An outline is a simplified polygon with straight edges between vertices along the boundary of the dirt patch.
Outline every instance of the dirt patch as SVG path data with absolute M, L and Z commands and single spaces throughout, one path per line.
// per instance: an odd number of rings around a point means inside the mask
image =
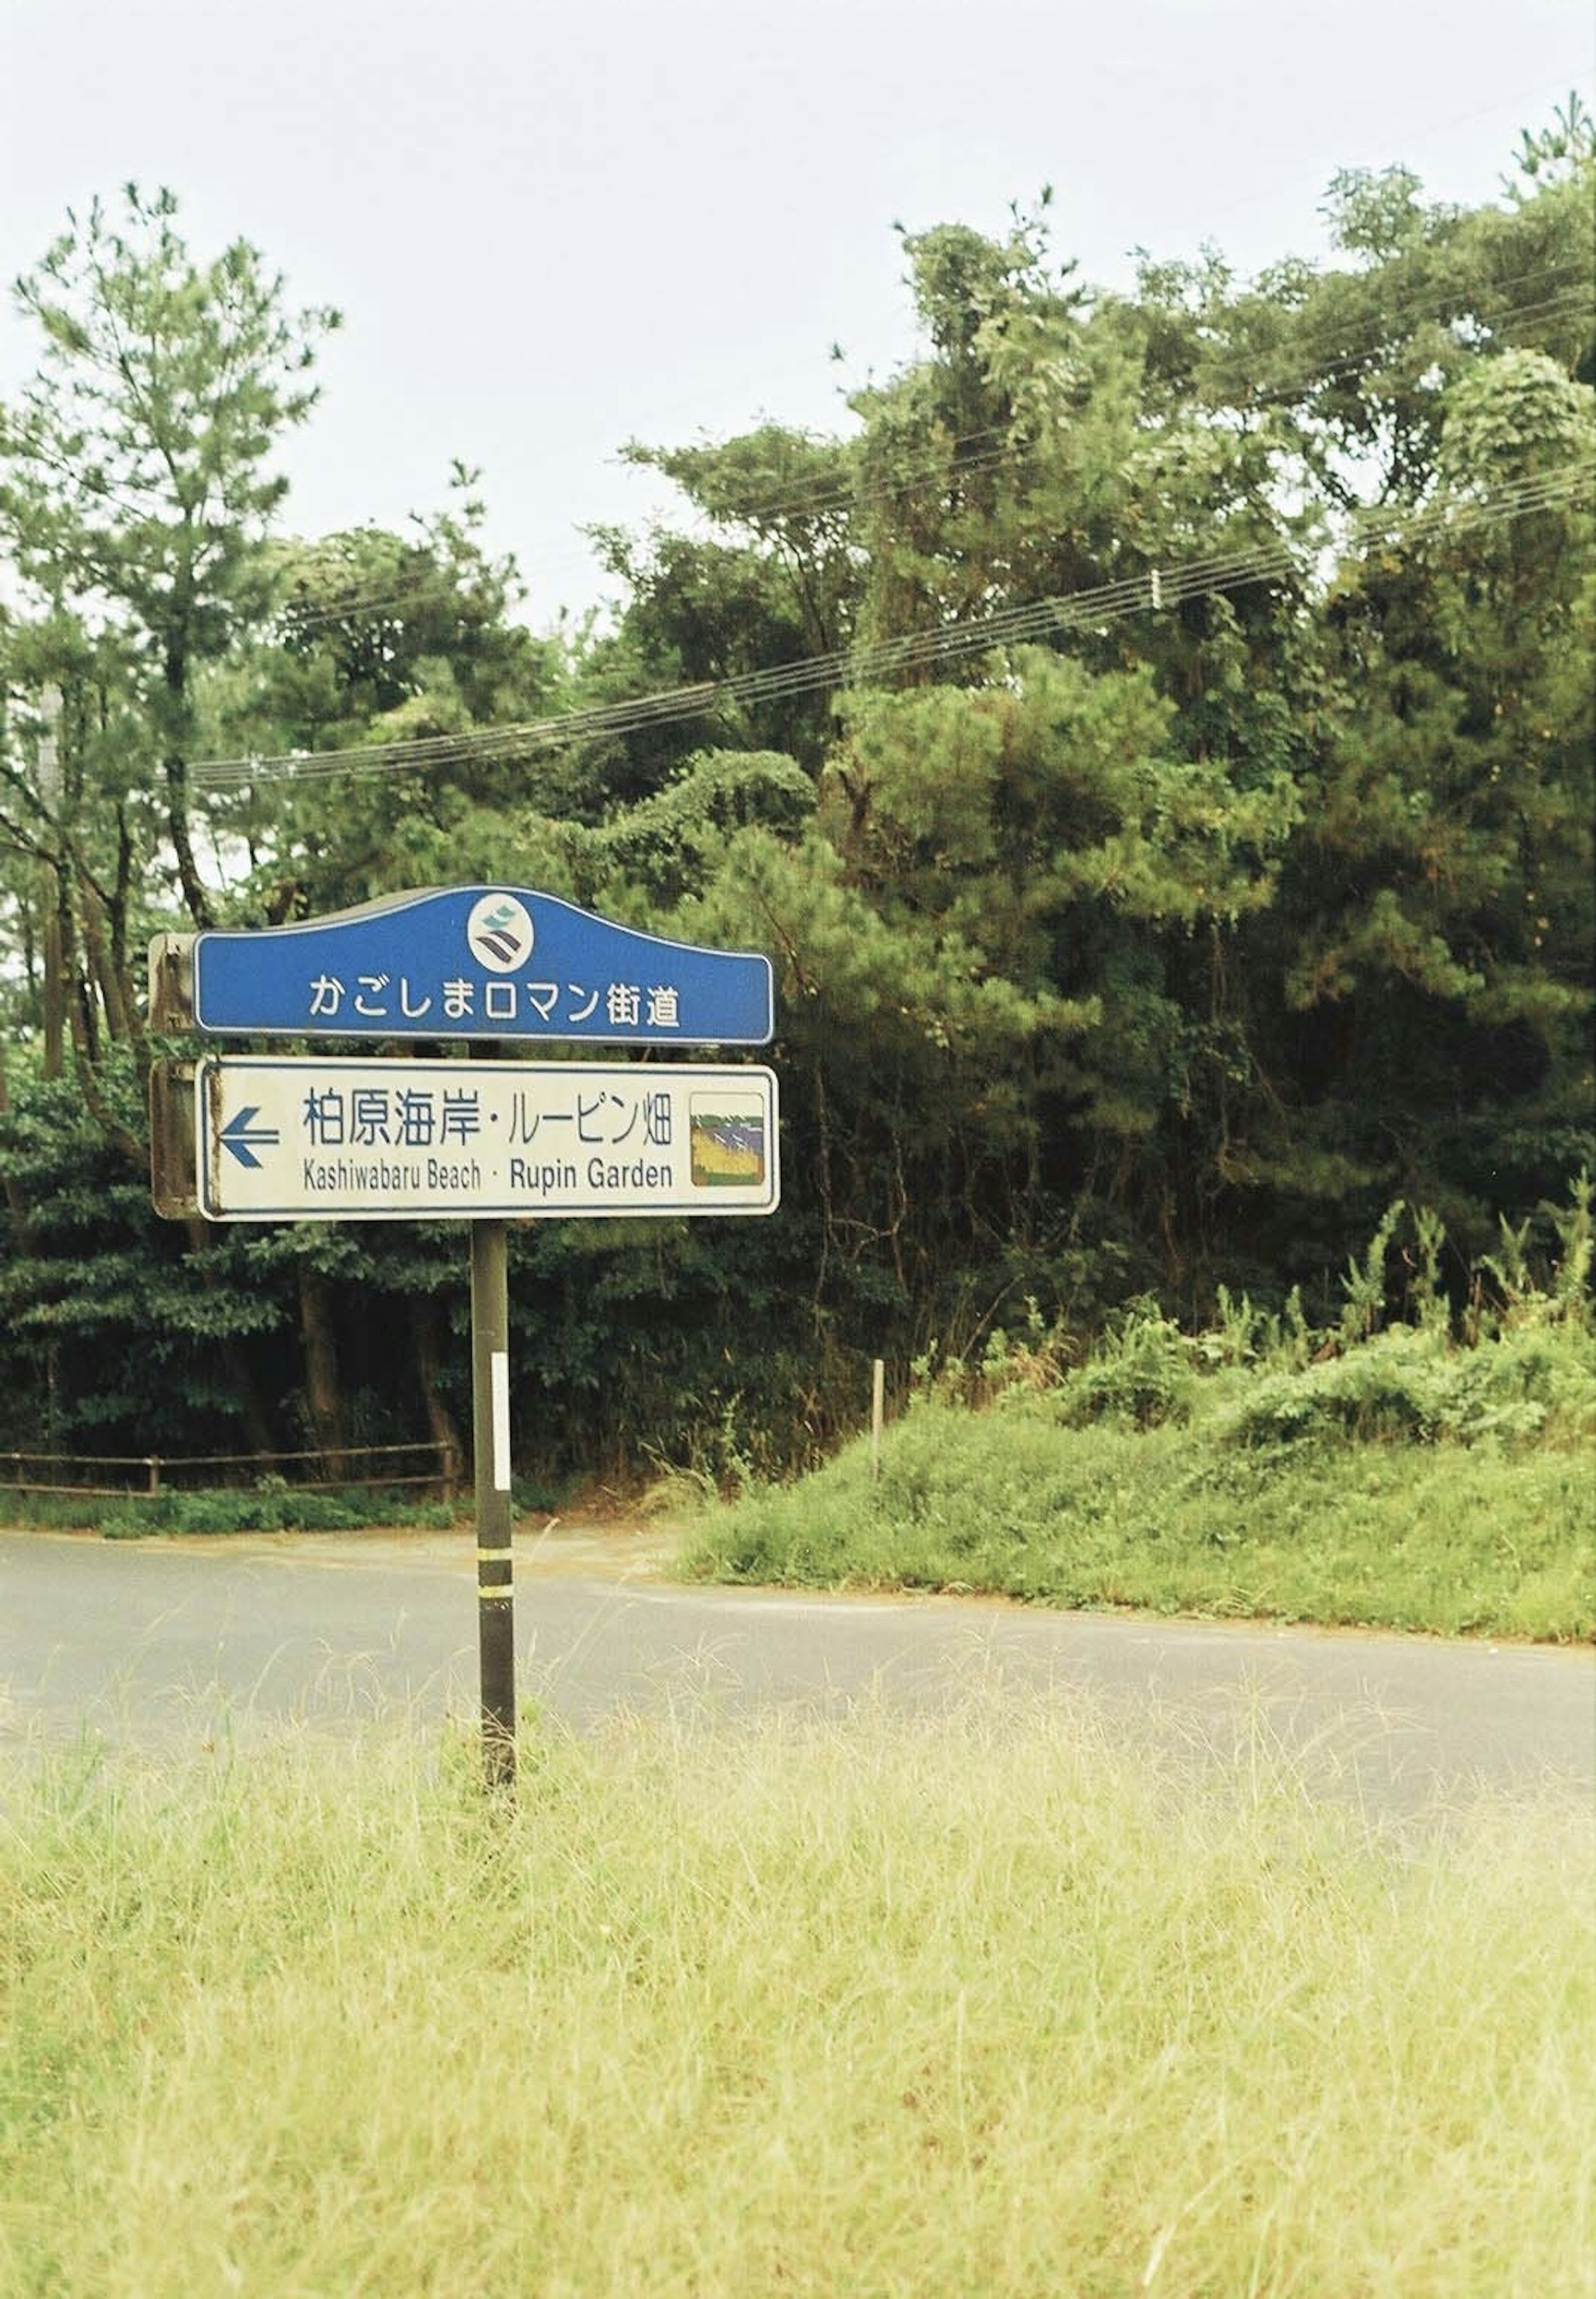
M 275 1556 L 337 1566 L 387 1561 L 466 1573 L 473 1570 L 475 1531 L 468 1521 L 447 1530 L 379 1526 L 338 1532 L 151 1533 L 129 1545 L 140 1548 Z M 532 1515 L 517 1522 L 513 1535 L 516 1579 L 560 1575 L 619 1580 L 661 1575 L 684 1538 L 679 1524 L 619 1515 L 595 1518 Z M 45 1540 L 97 1541 L 103 1537 L 97 1531 L 37 1530 L 33 1537 Z
M 681 1542 L 680 1529 L 656 1523 L 536 1517 L 518 1522 L 512 1533 L 516 1579 L 560 1575 L 620 1579 L 658 1575 Z M 183 1546 L 224 1546 L 236 1551 L 244 1542 L 278 1555 L 345 1563 L 370 1562 L 384 1556 L 410 1563 L 433 1562 L 465 1572 L 473 1568 L 476 1531 L 468 1522 L 446 1531 L 376 1527 L 356 1532 L 328 1534 L 290 1531 L 262 1536 L 190 1537 Z
M 621 1578 L 657 1575 L 682 1544 L 681 1528 L 654 1521 L 580 1518 L 569 1523 L 558 1517 L 517 1526 L 514 1537 L 515 1565 L 518 1573 L 551 1574 L 563 1573 Z

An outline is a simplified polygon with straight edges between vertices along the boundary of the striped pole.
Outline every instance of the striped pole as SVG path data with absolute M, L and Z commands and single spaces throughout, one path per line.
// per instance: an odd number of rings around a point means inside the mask
M 470 1224 L 473 1410 L 480 1680 L 484 1783 L 490 1789 L 511 1787 L 516 1776 L 515 1676 L 511 1467 L 507 1224 L 502 1220 L 475 1220 Z

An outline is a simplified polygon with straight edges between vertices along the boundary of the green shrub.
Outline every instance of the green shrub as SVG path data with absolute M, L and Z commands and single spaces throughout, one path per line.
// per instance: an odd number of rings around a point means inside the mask
M 105 1539 L 130 1539 L 162 1532 L 214 1535 L 287 1531 L 328 1532 L 362 1530 L 376 1524 L 444 1529 L 453 1522 L 453 1510 L 444 1502 L 421 1502 L 356 1488 L 337 1493 L 294 1490 L 274 1479 L 252 1491 L 218 1490 L 132 1498 L 117 1502 L 83 1503 L 75 1522 L 97 1526 Z
M 1309 1439 L 1474 1442 L 1487 1437 L 1511 1443 L 1553 1434 L 1568 1442 L 1596 1434 L 1596 1340 L 1577 1325 L 1530 1324 L 1471 1349 L 1457 1348 L 1437 1330 L 1400 1328 L 1376 1335 L 1344 1353 L 1294 1371 L 1260 1375 L 1225 1415 L 1217 1433 L 1234 1442 L 1248 1445 L 1287 1443 Z
M 1143 1430 L 1188 1419 L 1193 1407 L 1200 1346 L 1164 1315 L 1155 1301 L 1143 1298 L 1130 1304 L 1116 1319 L 1085 1364 L 1065 1376 L 1055 1407 L 1059 1419 L 1074 1427 L 1101 1417 L 1126 1421 Z

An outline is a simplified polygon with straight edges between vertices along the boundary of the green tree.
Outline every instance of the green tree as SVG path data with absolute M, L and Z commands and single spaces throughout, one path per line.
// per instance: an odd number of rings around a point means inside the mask
M 104 639 L 117 653 L 123 696 L 145 729 L 105 795 L 113 805 L 159 789 L 155 815 L 184 908 L 196 925 L 210 922 L 212 902 L 196 859 L 190 775 L 196 675 L 264 615 L 273 580 L 266 534 L 287 486 L 270 461 L 284 432 L 305 419 L 317 396 L 308 377 L 318 339 L 337 319 L 330 311 L 287 311 L 281 282 L 242 239 L 206 263 L 190 254 L 170 191 L 148 199 L 129 186 L 118 220 L 97 201 L 69 223 L 37 268 L 17 283 L 18 304 L 43 336 L 39 369 L 0 423 L 0 535 L 30 594 Z
M 685 535 L 658 525 L 640 542 L 613 529 L 594 530 L 605 564 L 632 593 L 617 631 L 591 648 L 584 676 L 595 702 L 667 687 L 751 681 L 754 691 L 742 702 L 708 696 L 703 717 L 670 728 L 645 725 L 586 754 L 586 790 L 572 798 L 591 809 L 629 801 L 655 789 L 707 742 L 739 751 L 784 752 L 817 772 L 831 732 L 830 694 L 837 677 L 815 679 L 799 668 L 841 653 L 852 638 L 860 573 L 855 537 L 854 454 L 851 446 L 768 425 L 719 445 L 671 450 L 631 445 L 628 458 L 670 477 L 711 534 Z
M 1305 823 L 1290 887 L 1296 942 L 1286 988 L 1302 1020 L 1303 1133 L 1346 1154 L 1363 1180 L 1362 1202 L 1399 1192 L 1440 1208 L 1471 1250 L 1487 1243 L 1498 1212 L 1556 1195 L 1592 1151 L 1589 1031 L 1592 941 L 1592 767 L 1596 732 L 1587 668 L 1596 653 L 1596 526 L 1588 500 L 1557 490 L 1596 452 L 1593 395 L 1541 352 L 1509 349 L 1464 371 L 1445 395 L 1434 503 L 1450 515 L 1397 549 L 1375 549 L 1346 562 L 1331 609 L 1345 678 L 1340 721 Z M 1547 480 L 1546 496 L 1511 491 Z
M 249 873 L 233 891 L 231 909 L 240 923 L 318 914 L 409 886 L 496 873 L 504 816 L 564 808 L 569 768 L 559 749 L 505 736 L 499 730 L 553 718 L 569 699 L 570 674 L 561 643 L 536 635 L 517 615 L 523 597 L 515 562 L 486 551 L 477 474 L 455 466 L 449 509 L 403 535 L 370 528 L 272 545 L 273 605 L 257 640 L 208 673 L 197 695 L 206 745 L 215 758 L 237 760 L 237 773 L 209 801 L 218 826 L 248 853 Z M 278 759 L 300 753 L 304 774 L 250 776 L 251 758 Z M 318 770 L 324 753 L 336 771 Z M 373 773 L 359 771 L 369 751 Z

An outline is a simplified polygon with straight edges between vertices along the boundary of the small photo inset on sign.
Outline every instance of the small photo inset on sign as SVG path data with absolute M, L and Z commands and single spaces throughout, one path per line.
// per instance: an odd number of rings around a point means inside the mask
M 766 1179 L 765 1106 L 761 1094 L 717 1087 L 713 1091 L 692 1094 L 689 1099 L 691 1180 L 695 1187 L 741 1189 L 762 1187 Z

